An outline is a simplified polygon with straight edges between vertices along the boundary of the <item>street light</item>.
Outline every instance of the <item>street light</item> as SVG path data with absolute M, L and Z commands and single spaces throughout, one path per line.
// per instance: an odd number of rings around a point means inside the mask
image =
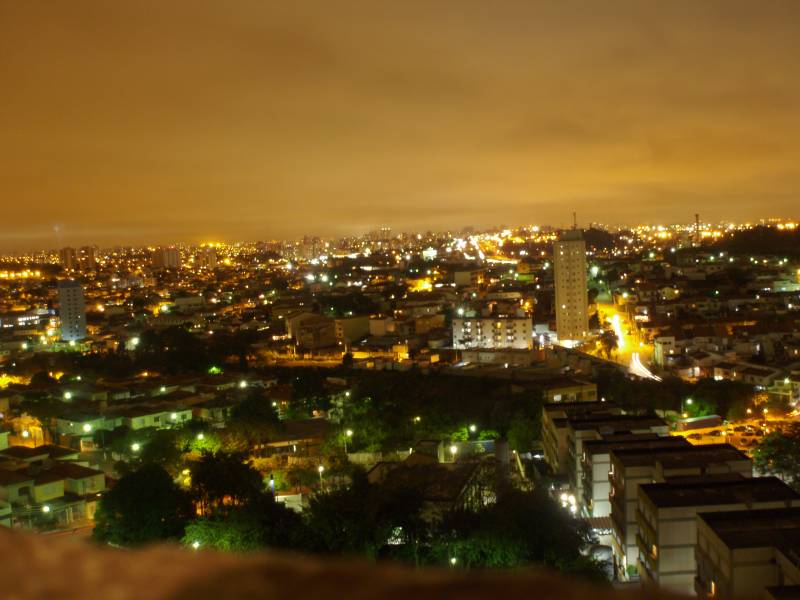
M 449 450 L 452 456 L 453 461 L 455 461 L 455 458 L 458 451 L 458 447 L 454 444 L 449 447 Z
M 92 425 L 88 423 L 84 423 L 86 424 L 83 424 L 82 428 L 85 433 L 87 433 L 91 432 L 92 428 Z
M 133 452 L 137 452 L 139 451 L 141 447 L 139 443 L 135 443 L 131 444 L 131 449 Z
M 470 424 L 469 426 L 469 430 L 471 433 L 475 433 L 477 430 L 477 426 L 473 424 Z
M 347 444 L 348 439 L 352 438 L 353 434 L 354 433 L 352 429 L 348 429 L 345 431 L 344 444 L 344 448 L 346 455 L 348 451 Z
M 325 468 L 321 463 L 318 467 L 318 471 L 320 480 L 320 485 L 322 488 L 323 480 L 323 475 Z

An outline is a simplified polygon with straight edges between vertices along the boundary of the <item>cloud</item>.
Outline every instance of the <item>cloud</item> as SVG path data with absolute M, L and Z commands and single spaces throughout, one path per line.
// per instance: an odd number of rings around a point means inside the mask
M 211 235 L 222 239 L 358 233 L 381 224 L 402 228 L 568 221 L 573 208 L 592 221 L 686 220 L 698 209 L 708 218 L 753 218 L 765 213 L 795 216 L 800 175 L 794 168 L 800 155 L 800 79 L 800 5 L 795 2 L 618 2 L 589 5 L 576 0 L 484 2 L 476 0 L 430 2 L 350 1 L 148 0 L 132 3 L 79 0 L 65 4 L 0 0 L 0 131 L 0 188 L 6 220 L 16 228 L 0 236 L 0 250 L 46 243 L 53 222 L 61 223 L 68 243 L 156 243 Z

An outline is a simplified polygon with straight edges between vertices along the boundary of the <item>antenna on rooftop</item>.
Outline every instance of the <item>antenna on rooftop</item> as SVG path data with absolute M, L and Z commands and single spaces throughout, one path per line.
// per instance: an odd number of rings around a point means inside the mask
M 699 213 L 695 213 L 695 242 L 698 246 L 699 245 L 701 240 L 700 229 L 700 217 Z
M 573 212 L 573 230 L 576 230 L 577 228 L 577 219 L 576 212 Z

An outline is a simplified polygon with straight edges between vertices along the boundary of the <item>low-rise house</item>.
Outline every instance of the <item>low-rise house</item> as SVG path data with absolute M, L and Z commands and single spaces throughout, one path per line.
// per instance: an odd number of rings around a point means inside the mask
M 422 518 L 429 522 L 436 521 L 452 510 L 476 510 L 494 501 L 494 490 L 484 484 L 481 475 L 485 469 L 481 462 L 439 463 L 435 458 L 425 455 L 412 453 L 404 462 L 379 462 L 367 474 L 368 480 L 374 484 L 383 484 L 391 488 L 407 491 L 412 490 L 418 493 L 422 501 Z
M 225 424 L 237 402 L 227 397 L 217 397 L 192 405 L 192 412 L 194 417 L 200 420 L 221 426 Z
M 121 420 L 121 423 L 133 431 L 148 428 L 155 428 L 160 429 L 169 428 L 183 423 L 192 419 L 192 410 L 184 407 L 160 404 L 155 405 L 149 404 L 140 404 L 116 409 L 108 413 Z
M 61 446 L 47 445 L 35 446 L 37 447 L 19 446 L 11 446 L 0 452 L 0 456 L 10 464 L 21 465 L 38 465 L 42 464 L 46 461 L 68 461 L 79 460 L 79 451 L 75 449 Z
M 282 422 L 282 430 L 272 437 L 271 441 L 263 445 L 263 449 L 268 449 L 280 453 L 294 454 L 298 453 L 307 455 L 319 453 L 320 448 L 330 433 L 332 427 L 330 422 L 324 419 L 306 419 L 304 420 L 287 420 Z

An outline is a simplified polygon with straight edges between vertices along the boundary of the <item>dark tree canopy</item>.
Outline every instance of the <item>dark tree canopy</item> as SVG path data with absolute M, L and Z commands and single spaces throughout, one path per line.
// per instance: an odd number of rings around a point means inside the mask
M 193 511 L 189 496 L 175 485 L 170 475 L 159 466 L 151 464 L 123 476 L 111 490 L 105 493 L 100 502 L 95 517 L 94 539 L 118 546 L 129 547 L 160 541 L 180 538 L 183 534 L 185 523 Z

